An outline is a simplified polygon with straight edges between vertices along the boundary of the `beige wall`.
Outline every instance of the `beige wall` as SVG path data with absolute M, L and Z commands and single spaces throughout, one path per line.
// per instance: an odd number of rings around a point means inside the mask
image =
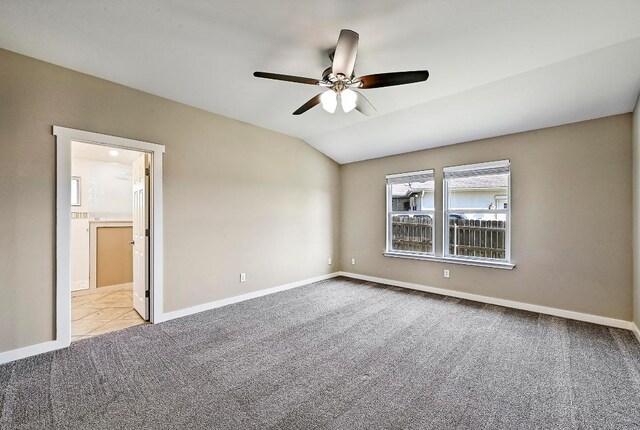
M 631 138 L 631 114 L 625 114 L 596 120 L 349 164 L 341 166 L 342 233 L 341 238 L 342 270 L 373 276 L 626 320 L 631 320 L 632 271 L 631 210 L 632 185 Z M 512 259 L 518 266 L 512 271 L 387 257 L 382 255 L 385 244 L 385 174 L 430 169 L 436 169 L 436 210 L 442 210 L 442 167 L 449 166 L 510 158 L 512 173 Z M 442 231 L 442 217 L 436 215 L 437 233 Z M 451 270 L 451 279 L 444 279 L 441 274 L 445 268 Z M 355 267 L 349 263 L 352 257 L 358 259 Z
M 339 165 L 300 140 L 193 108 L 109 82 L 5 51 L 0 49 L 0 352 L 50 340 L 54 335 L 55 199 L 55 149 L 52 124 L 163 144 L 167 147 L 164 163 L 165 203 L 165 312 L 328 273 L 338 268 L 327 264 L 328 256 L 338 262 Z M 247 283 L 239 284 L 239 272 L 247 272 Z
M 627 320 L 632 319 L 632 241 L 631 237 L 632 115 L 624 115 L 340 166 L 299 140 L 9 52 L 0 50 L 0 352 L 54 339 L 55 147 L 50 126 L 57 125 L 159 143 L 167 146 L 165 161 L 165 312 L 340 270 Z M 385 174 L 435 168 L 437 177 L 436 204 L 441 209 L 441 167 L 507 158 L 512 162 L 513 243 L 512 252 L 517 268 L 510 271 L 384 257 Z M 638 114 L 634 116 L 634 151 L 640 151 Z M 451 269 L 451 279 L 442 279 L 442 268 Z M 239 272 L 247 272 L 247 283 L 238 283 Z M 639 288 L 635 291 L 636 309 L 640 309 Z M 328 267 L 326 258 L 333 257 L 334 265 Z M 358 258 L 355 267 L 348 260 Z
M 635 324 L 640 326 L 640 97 L 639 95 L 633 114 L 632 136 L 633 158 L 633 246 L 634 250 L 633 257 L 633 297 L 634 319 Z

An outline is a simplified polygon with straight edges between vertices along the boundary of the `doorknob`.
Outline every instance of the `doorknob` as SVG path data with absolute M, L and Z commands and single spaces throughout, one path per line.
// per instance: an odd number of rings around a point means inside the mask
M 130 245 L 134 245 L 135 243 L 135 241 L 130 241 L 129 243 Z

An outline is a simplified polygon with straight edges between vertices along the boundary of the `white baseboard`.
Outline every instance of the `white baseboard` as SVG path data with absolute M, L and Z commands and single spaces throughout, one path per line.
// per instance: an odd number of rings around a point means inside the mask
M 20 359 L 52 351 L 66 347 L 68 345 L 61 341 L 55 340 L 32 345 L 25 347 L 4 352 L 0 352 L 0 364 L 6 363 Z
M 631 329 L 635 336 L 638 341 L 639 343 L 640 341 L 640 330 L 637 324 L 636 324 L 632 322 L 632 327 Z
M 263 296 L 287 290 L 305 285 L 339 276 L 339 272 L 335 272 L 329 274 L 303 280 L 252 292 L 215 301 L 182 309 L 161 314 L 155 319 L 154 323 L 162 322 L 217 308 L 228 305 Z
M 340 272 L 340 275 L 357 279 L 400 287 L 442 295 L 512 308 L 544 314 L 556 316 L 574 320 L 583 321 L 622 329 L 633 330 L 633 327 L 637 328 L 633 322 L 616 319 L 561 309 L 496 298 L 480 295 L 433 287 L 423 285 L 392 280 L 347 272 Z M 640 341 L 640 332 L 634 331 L 634 332 Z
M 76 291 L 89 289 L 89 281 L 87 280 L 79 280 L 73 282 L 71 288 L 71 292 Z
M 279 292 L 339 276 L 343 276 L 373 282 L 469 300 L 523 310 L 619 328 L 631 330 L 640 343 L 640 329 L 633 322 L 554 308 L 501 299 L 444 289 L 347 272 L 335 272 L 330 274 L 307 279 L 253 292 L 183 309 L 161 314 L 157 322 L 166 321 L 247 300 Z M 60 340 L 54 340 L 41 343 L 9 351 L 0 352 L 0 364 L 2 364 L 69 346 Z
M 128 290 L 132 289 L 133 285 L 132 283 L 126 283 L 124 284 L 119 284 L 108 286 L 100 287 L 92 289 L 90 288 L 76 291 L 72 291 L 72 297 L 76 297 L 80 296 L 93 294 L 98 293 L 112 292 L 124 290 Z
M 339 276 L 339 272 L 334 272 L 329 274 L 290 283 L 233 297 L 162 314 L 156 319 L 155 323 L 166 321 L 235 303 L 290 289 Z M 70 346 L 59 339 L 54 341 L 49 341 L 25 347 L 4 352 L 0 352 L 0 364 L 2 364 Z

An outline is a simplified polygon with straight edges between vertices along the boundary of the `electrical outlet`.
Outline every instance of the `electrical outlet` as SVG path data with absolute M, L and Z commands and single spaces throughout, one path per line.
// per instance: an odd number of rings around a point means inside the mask
M 240 276 L 240 282 L 245 282 L 246 280 L 246 273 L 241 273 Z
M 449 278 L 450 276 L 450 271 L 448 270 L 444 270 L 443 274 L 444 278 Z
M 351 264 L 354 265 L 356 264 L 356 259 L 354 258 L 351 259 Z
M 331 265 L 332 263 L 332 258 L 328 258 L 328 265 Z

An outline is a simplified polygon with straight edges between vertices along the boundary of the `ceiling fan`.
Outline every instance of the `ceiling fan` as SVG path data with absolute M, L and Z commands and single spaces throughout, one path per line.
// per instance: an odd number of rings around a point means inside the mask
M 263 72 L 253 72 L 255 77 L 285 81 L 327 87 L 327 91 L 317 95 L 308 101 L 294 112 L 293 115 L 299 115 L 321 103 L 323 108 L 330 113 L 334 113 L 339 101 L 345 113 L 355 109 L 368 116 L 374 114 L 376 110 L 366 98 L 354 89 L 368 89 L 400 85 L 424 81 L 428 80 L 429 74 L 427 70 L 384 73 L 356 77 L 354 71 L 359 39 L 358 33 L 344 28 L 340 33 L 335 50 L 329 55 L 333 65 L 325 70 L 320 80 L 310 78 Z

